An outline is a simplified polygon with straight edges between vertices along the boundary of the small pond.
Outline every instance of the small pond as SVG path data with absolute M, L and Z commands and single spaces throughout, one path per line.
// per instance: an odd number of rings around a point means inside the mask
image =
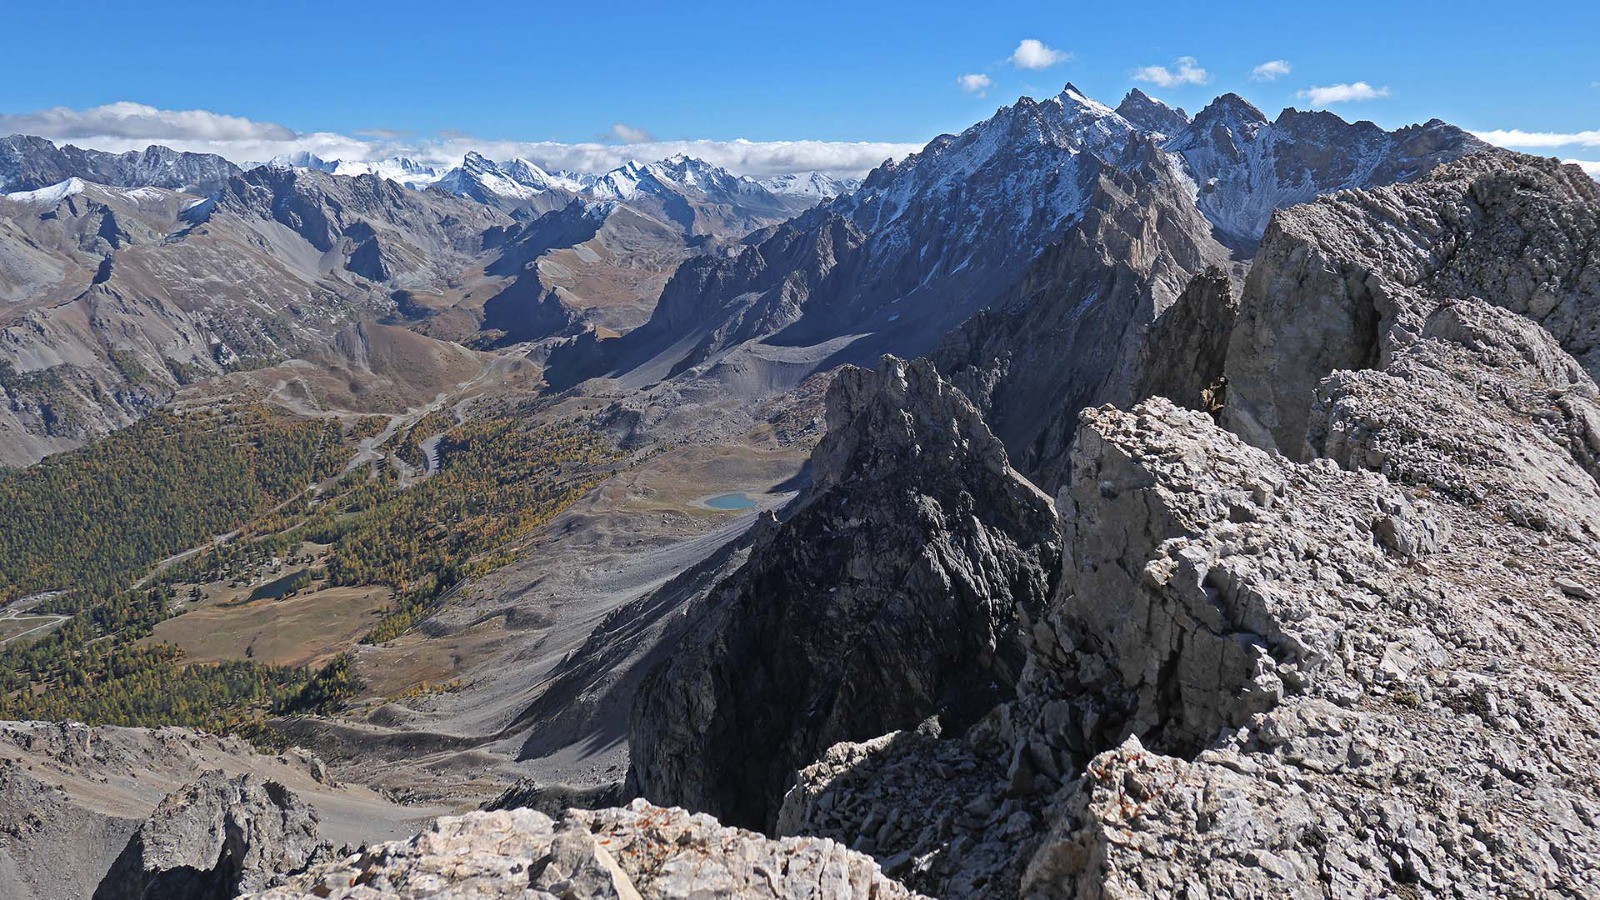
M 709 497 L 703 500 L 704 505 L 713 509 L 731 511 L 751 509 L 756 505 L 754 500 L 744 492 L 732 492 Z

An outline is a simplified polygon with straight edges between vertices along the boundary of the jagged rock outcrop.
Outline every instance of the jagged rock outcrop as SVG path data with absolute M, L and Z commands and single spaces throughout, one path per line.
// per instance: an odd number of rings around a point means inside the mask
M 1477 297 L 1540 322 L 1593 376 L 1600 372 L 1600 186 L 1576 168 L 1518 154 L 1481 153 L 1439 168 L 1420 182 L 1343 193 L 1275 215 L 1248 279 L 1228 354 L 1228 427 L 1259 447 L 1275 447 L 1294 458 L 1306 459 L 1310 403 L 1318 381 L 1336 369 L 1362 369 L 1383 365 L 1418 329 L 1434 308 L 1447 299 Z
M 1005 706 L 957 739 L 941 739 L 935 729 L 894 732 L 867 741 L 835 744 L 815 762 L 800 771 L 777 816 L 775 834 L 827 837 L 876 856 L 886 873 L 917 891 L 943 897 L 1014 897 L 1024 863 L 1050 825 L 1044 808 L 1035 798 L 1010 795 L 1006 775 L 1011 749 L 1010 736 L 1002 732 Z
M 1063 609 L 1069 619 L 1103 626 L 1085 636 L 1113 670 L 1130 738 L 1091 761 L 1068 794 L 1055 831 L 1031 862 L 1023 891 L 1055 896 L 1103 896 L 1125 890 L 1164 894 L 1198 882 L 1212 895 L 1583 894 L 1597 889 L 1592 774 L 1600 761 L 1590 663 L 1572 664 L 1598 636 L 1594 603 L 1576 595 L 1596 576 L 1590 540 L 1553 543 L 1543 533 L 1499 519 L 1480 507 L 1442 498 L 1430 511 L 1371 473 L 1342 471 L 1325 459 L 1304 467 L 1248 449 L 1198 418 L 1152 402 L 1133 414 L 1101 413 L 1085 425 L 1083 454 L 1101 442 L 1098 471 L 1075 483 L 1073 504 L 1083 527 L 1069 531 L 1069 551 L 1080 569 L 1105 551 L 1138 577 L 1135 612 L 1105 616 L 1082 594 Z M 1390 413 L 1444 436 L 1459 423 L 1410 392 L 1390 395 Z M 1057 628 L 1068 665 L 1040 666 L 1034 674 L 1086 672 L 1083 635 Z M 1522 444 L 1538 466 L 1574 467 L 1566 447 Z M 1548 499 L 1572 515 L 1600 501 L 1592 482 L 1585 494 Z M 1128 544 L 1115 537 L 1117 520 L 1139 524 L 1155 543 Z M 1470 401 L 1480 416 L 1506 413 L 1497 397 Z M 1138 619 L 1143 604 L 1168 612 Z
M 1572 540 L 1600 537 L 1600 506 L 1595 505 L 1595 479 L 1600 476 L 1600 390 L 1591 378 L 1536 322 L 1479 300 L 1446 301 L 1422 322 L 1419 334 L 1383 370 L 1337 371 L 1319 385 L 1309 428 L 1310 446 L 1345 467 L 1379 471 L 1395 482 L 1470 505 L 1496 517 Z
M 277 875 L 299 871 L 331 853 L 331 847 L 319 837 L 317 813 L 281 784 L 247 775 L 229 778 L 220 771 L 211 771 L 192 784 L 168 796 L 137 830 L 94 894 L 95 900 L 227 900 L 242 892 L 261 890 Z
M 1353 472 L 1325 459 L 1302 465 L 1251 448 L 1201 415 L 1155 399 L 1126 414 L 1107 408 L 1086 412 L 1063 505 L 1067 573 L 1034 638 L 1020 697 L 987 723 L 1011 748 L 1009 771 L 987 791 L 973 784 L 948 799 L 922 798 L 966 848 L 989 848 L 964 866 L 929 858 L 929 879 L 919 879 L 920 846 L 907 838 L 873 850 L 914 887 L 956 895 L 979 878 L 990 896 L 1180 896 L 1199 887 L 1209 896 L 1584 895 L 1600 888 L 1594 774 L 1600 770 L 1600 707 L 1592 648 L 1600 638 L 1595 538 L 1505 517 L 1491 494 L 1516 467 L 1561 485 L 1537 497 L 1548 519 L 1582 523 L 1600 509 L 1600 491 L 1587 472 L 1587 447 L 1541 404 L 1586 403 L 1593 393 L 1544 332 L 1480 301 L 1444 307 L 1385 373 L 1341 373 L 1326 381 L 1319 414 Z M 783 812 L 788 829 L 831 835 L 900 810 L 901 795 L 865 802 L 857 771 L 890 772 L 973 758 L 973 747 L 904 739 L 836 748 L 802 776 Z M 1010 817 L 1052 822 L 1044 840 L 1027 831 L 1007 869 L 993 854 Z M 1429 459 L 1465 473 L 1467 489 L 1417 498 L 1434 468 Z M 1430 378 L 1477 387 L 1471 395 L 1434 392 Z M 1414 488 L 1361 469 L 1386 466 Z M 993 815 L 1008 792 L 1016 801 L 1008 816 Z
M 551 900 L 555 898 L 673 898 L 718 897 L 759 898 L 871 898 L 889 900 L 916 896 L 883 875 L 871 859 L 825 839 L 797 838 L 774 840 L 740 829 L 721 826 L 711 817 L 636 801 L 627 808 L 569 812 L 560 822 L 527 808 L 438 819 L 429 830 L 408 841 L 383 844 L 288 879 L 286 885 L 249 896 L 253 900 L 292 900 L 309 897 L 358 900 L 452 897 L 481 899 Z
M 285 785 L 298 799 L 318 809 L 322 833 L 332 842 L 343 843 L 413 834 L 419 809 L 400 806 L 365 788 L 331 781 L 324 763 L 304 751 L 292 748 L 277 756 L 264 756 L 238 737 L 219 737 L 181 728 L 144 729 L 62 723 L 0 722 L 0 896 L 12 900 L 83 900 L 94 895 L 119 857 L 124 857 L 134 836 L 170 796 L 165 822 L 193 821 L 174 806 L 207 771 L 220 770 L 232 776 L 249 774 L 257 798 L 265 781 Z
M 631 722 L 632 778 L 647 799 L 708 811 L 733 824 L 769 827 L 793 772 L 837 741 L 870 737 L 938 715 L 957 732 L 1009 696 L 1022 662 L 1020 630 L 1048 596 L 1058 564 L 1057 533 L 1051 501 L 1011 470 L 1003 448 L 962 394 L 941 380 L 931 364 L 886 358 L 876 372 L 846 369 L 835 378 L 828 395 L 828 433 L 812 457 L 812 484 L 782 524 L 769 520 L 755 539 L 749 562 L 712 592 L 698 624 L 639 689 Z

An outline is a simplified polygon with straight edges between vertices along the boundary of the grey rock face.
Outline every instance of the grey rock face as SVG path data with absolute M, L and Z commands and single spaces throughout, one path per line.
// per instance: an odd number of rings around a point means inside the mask
M 1176 135 L 1189 124 L 1189 116 L 1183 109 L 1170 107 L 1135 88 L 1130 91 L 1116 108 L 1116 112 L 1140 130 L 1149 133 L 1161 135 Z
M 114 815 L 79 805 L 56 786 L 35 776 L 28 768 L 9 759 L 0 765 L 0 894 L 16 900 L 64 900 L 89 896 L 112 861 L 116 858 L 140 824 L 137 818 Z
M 300 871 L 332 850 L 319 838 L 316 813 L 282 785 L 245 775 L 229 778 L 216 770 L 166 798 L 137 831 L 94 893 L 96 900 L 135 898 L 142 900 L 226 900 L 242 892 L 262 889 L 278 874 Z
M 69 145 L 58 147 L 46 139 L 24 135 L 12 135 L 0 139 L 0 193 L 40 189 L 76 177 L 100 184 L 119 187 L 154 187 L 208 194 L 218 191 L 240 169 L 218 155 L 178 152 L 155 144 L 143 150 L 116 154 L 93 150 L 85 150 Z
M 1600 389 L 1547 331 L 1526 318 L 1477 300 L 1447 301 L 1428 316 L 1414 342 L 1395 351 L 1394 360 L 1381 370 L 1335 372 L 1318 387 L 1309 430 L 1311 448 L 1345 467 L 1378 471 L 1397 483 L 1471 505 L 1506 520 L 1572 540 L 1588 540 L 1600 535 L 1596 483 L 1600 468 Z
M 1420 182 L 1341 194 L 1286 211 L 1275 217 L 1248 278 L 1228 356 L 1229 406 L 1226 425 L 1257 446 L 1274 447 L 1298 460 L 1310 456 L 1306 441 L 1310 404 L 1317 382 L 1334 370 L 1378 367 L 1415 336 L 1430 313 L 1445 299 L 1478 297 L 1541 323 L 1593 376 L 1600 371 L 1600 254 L 1593 237 L 1600 229 L 1600 187 L 1581 172 L 1547 160 L 1496 151 L 1444 166 Z
M 888 874 L 915 890 L 940 897 L 1014 896 L 1026 860 L 1048 830 L 1049 820 L 1039 802 L 1010 794 L 1005 775 L 1011 744 L 1001 729 L 1008 707 L 1004 707 L 958 739 L 943 739 L 925 729 L 897 732 L 862 742 L 837 744 L 797 774 L 796 784 L 787 794 L 776 823 L 776 834 L 827 837 L 876 856 Z
M 283 886 L 247 896 L 255 900 L 292 900 L 311 897 L 357 900 L 451 897 L 475 900 L 545 900 L 549 898 L 685 898 L 708 897 L 769 898 L 906 898 L 917 896 L 884 876 L 872 860 L 829 840 L 812 838 L 768 839 L 754 833 L 719 825 L 713 818 L 636 802 L 624 809 L 570 811 L 560 822 L 526 808 L 445 818 L 411 841 L 383 844 L 288 879 Z
M 1055 629 L 1066 662 L 1036 669 L 1069 681 L 1107 646 L 1131 715 L 1116 749 L 1096 756 L 1062 795 L 1065 813 L 1029 865 L 1022 892 L 1054 896 L 1104 896 L 1127 890 L 1164 894 L 1198 883 L 1213 895 L 1337 896 L 1588 893 L 1600 886 L 1589 821 L 1598 808 L 1583 784 L 1600 757 L 1593 735 L 1594 707 L 1575 698 L 1568 654 L 1593 639 L 1594 610 L 1550 587 L 1557 573 L 1594 567 L 1588 541 L 1553 547 L 1537 532 L 1451 500 L 1427 510 L 1369 473 L 1341 471 L 1324 460 L 1301 467 L 1247 448 L 1200 419 L 1153 401 L 1131 414 L 1099 413 L 1082 434 L 1135 466 L 1144 485 L 1100 472 L 1073 487 L 1079 520 L 1104 536 L 1124 520 L 1161 541 L 1131 554 L 1118 549 L 1121 565 L 1144 563 L 1139 584 L 1126 590 L 1176 614 L 1176 628 L 1119 611 L 1105 617 L 1082 592 L 1062 611 L 1091 629 Z M 1236 633 L 1243 648 L 1259 647 L 1251 668 L 1228 669 L 1227 656 L 1206 649 L 1212 639 L 1182 640 L 1176 667 L 1157 664 L 1170 635 Z M 1443 435 L 1455 423 L 1408 393 L 1390 394 L 1388 412 Z M 1112 543 L 1078 530 L 1068 550 L 1082 572 Z M 1171 671 L 1182 714 L 1161 716 L 1163 692 L 1145 690 Z M 1535 466 L 1572 467 L 1564 447 L 1539 447 Z M 1188 655 L 1205 670 L 1219 663 L 1222 680 L 1185 678 Z M 1217 725 L 1198 754 L 1163 755 L 1206 732 Z M 1510 627 L 1510 609 L 1528 610 L 1529 619 Z
M 1350 123 L 1329 112 L 1286 109 L 1272 122 L 1237 94 L 1226 94 L 1212 102 L 1162 147 L 1182 157 L 1200 190 L 1196 203 L 1227 240 L 1249 250 L 1263 234 L 1274 211 L 1309 202 L 1318 196 L 1341 190 L 1405 182 L 1421 177 L 1437 166 L 1489 148 L 1486 144 L 1461 129 L 1437 120 L 1388 132 L 1368 121 Z
M 930 363 L 887 359 L 876 372 L 844 370 L 829 387 L 827 435 L 812 457 L 812 485 L 782 525 L 770 521 L 756 538 L 749 562 L 714 591 L 699 623 L 639 689 L 631 722 L 632 776 L 646 798 L 708 811 L 731 823 L 769 827 L 793 772 L 835 741 L 868 738 L 940 714 L 954 730 L 963 728 L 1010 694 L 1022 661 L 1019 628 L 1048 596 L 1057 564 L 1056 526 L 1050 501 L 1010 469 L 1003 448 L 962 395 L 940 380 Z

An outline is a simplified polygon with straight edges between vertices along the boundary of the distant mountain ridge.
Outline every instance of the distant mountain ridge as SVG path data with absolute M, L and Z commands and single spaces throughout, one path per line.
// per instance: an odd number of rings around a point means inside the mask
M 59 147 L 46 139 L 24 135 L 0 136 L 0 193 L 37 190 L 75 178 L 112 187 L 154 187 L 203 193 L 214 193 L 231 177 L 241 172 L 240 167 L 217 155 L 179 152 L 155 144 L 143 150 L 117 154 L 65 145 Z
M 305 152 L 273 158 L 265 165 L 311 169 L 338 175 L 376 174 L 420 190 L 433 187 L 493 205 L 513 207 L 524 203 L 549 208 L 552 200 L 543 196 L 555 190 L 559 199 L 583 198 L 606 201 L 629 201 L 644 196 L 689 195 L 700 201 L 774 207 L 792 213 L 859 187 L 860 179 L 841 179 L 813 171 L 780 174 L 761 179 L 736 174 L 684 153 L 653 161 L 630 160 L 607 171 L 586 174 L 567 170 L 549 171 L 524 157 L 498 161 L 470 150 L 458 166 L 447 168 L 429 166 L 409 158 L 397 157 L 374 163 L 327 160 Z
M 432 187 L 494 205 L 524 204 L 550 191 L 562 192 L 561 199 L 629 200 L 643 194 L 691 193 L 714 202 L 773 207 L 792 214 L 812 204 L 847 193 L 859 185 L 860 179 L 840 179 L 813 170 L 780 174 L 761 179 L 741 175 L 684 154 L 648 162 L 632 160 L 607 171 L 587 174 L 563 170 L 551 172 L 524 157 L 497 161 L 470 150 L 460 165 L 445 168 L 400 155 L 376 161 L 329 160 L 308 151 L 279 155 L 263 162 L 237 165 L 218 155 L 175 151 L 159 145 L 119 154 L 55 144 L 44 138 L 19 134 L 0 138 L 0 194 L 36 190 L 77 178 L 114 187 L 156 187 L 207 194 L 218 192 L 230 176 L 259 167 L 303 169 L 347 177 L 372 174 L 420 191 Z M 551 202 L 535 204 L 549 210 Z

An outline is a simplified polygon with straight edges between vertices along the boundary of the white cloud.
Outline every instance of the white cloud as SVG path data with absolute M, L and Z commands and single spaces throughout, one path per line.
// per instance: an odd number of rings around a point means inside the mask
M 1577 165 L 1593 178 L 1600 181 L 1600 160 L 1593 161 L 1573 159 L 1564 160 L 1565 163 Z
M 1545 149 L 1568 146 L 1600 147 L 1600 130 L 1589 130 L 1577 132 L 1533 132 L 1514 129 L 1508 130 L 1494 130 L 1473 132 L 1478 138 L 1493 144 L 1514 148 L 1531 149 Z
M 1372 100 L 1389 97 L 1388 87 L 1375 88 L 1363 80 L 1347 84 L 1343 83 L 1325 86 L 1314 86 L 1298 92 L 1297 96 L 1309 100 L 1313 106 L 1322 106 L 1335 103 Z
M 956 81 L 963 91 L 982 97 L 986 95 L 987 90 L 993 83 L 989 76 L 979 73 L 961 75 Z
M 1069 61 L 1073 54 L 1051 48 L 1036 39 L 1023 39 L 1010 57 L 1010 61 L 1015 67 L 1032 70 L 1042 70 Z
M 71 138 L 89 135 L 128 138 L 140 138 L 151 135 L 174 139 L 239 141 L 258 140 L 285 140 L 295 136 L 295 132 L 281 125 L 201 110 L 164 110 L 134 102 L 117 102 L 82 110 L 59 107 L 17 115 L 0 115 L 0 131 L 7 133 L 25 133 L 50 138 Z
M 1292 65 L 1286 60 L 1279 59 L 1265 62 L 1254 67 L 1249 76 L 1252 81 L 1272 81 L 1292 72 Z
M 921 144 L 880 142 L 704 140 L 658 141 L 624 125 L 631 136 L 646 138 L 642 143 L 489 141 L 450 131 L 426 139 L 384 129 L 366 129 L 360 137 L 331 132 L 299 132 L 279 124 L 199 110 L 173 111 L 132 103 L 116 103 L 84 110 L 59 108 L 19 114 L 0 114 L 0 135 L 16 133 L 31 134 L 83 147 L 121 153 L 158 143 L 181 151 L 216 153 L 237 163 L 259 162 L 281 154 L 306 151 L 328 160 L 373 161 L 403 155 L 434 166 L 456 166 L 470 149 L 495 159 L 525 157 L 547 168 L 591 172 L 607 171 L 629 160 L 655 160 L 684 152 L 740 174 L 759 176 L 816 169 L 837 177 L 858 177 L 890 158 L 900 158 L 921 149 Z M 626 135 L 614 128 L 612 133 L 622 140 Z
M 1164 88 L 1170 88 L 1187 84 L 1202 85 L 1210 82 L 1210 74 L 1198 65 L 1198 61 L 1193 57 L 1185 56 L 1177 58 L 1172 69 L 1157 65 L 1143 67 L 1135 70 L 1132 74 L 1133 80 L 1151 83 Z
M 642 144 L 651 142 L 653 138 L 648 132 L 619 122 L 612 126 L 611 132 L 614 137 L 626 144 Z

